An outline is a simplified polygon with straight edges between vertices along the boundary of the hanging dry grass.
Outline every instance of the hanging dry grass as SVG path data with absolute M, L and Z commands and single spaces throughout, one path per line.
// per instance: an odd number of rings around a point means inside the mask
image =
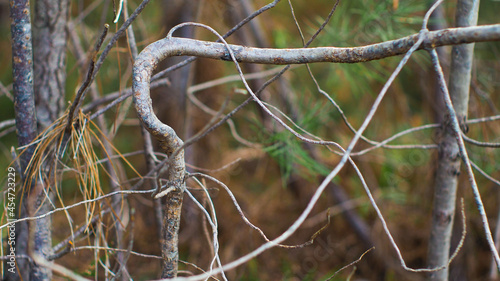
M 110 161 L 111 157 L 105 151 L 104 160 L 100 159 L 95 149 L 99 147 L 104 148 L 103 141 L 107 141 L 118 156 L 140 177 L 140 175 L 133 166 L 112 144 L 94 122 L 80 110 L 69 129 L 67 125 L 69 113 L 69 110 L 38 136 L 37 140 L 30 145 L 36 145 L 33 156 L 28 165 L 27 170 L 28 175 L 23 190 L 32 186 L 33 181 L 43 182 L 48 189 L 56 194 L 60 204 L 65 206 L 59 188 L 63 173 L 70 178 L 74 177 L 82 196 L 82 200 L 94 199 L 105 194 L 101 180 L 103 173 L 110 179 L 109 173 L 103 165 L 104 161 Z M 93 201 L 85 204 L 86 214 L 86 223 L 88 227 L 94 215 L 100 211 L 100 205 Z M 118 171 L 111 160 L 111 168 Z M 69 222 L 69 214 L 67 213 Z

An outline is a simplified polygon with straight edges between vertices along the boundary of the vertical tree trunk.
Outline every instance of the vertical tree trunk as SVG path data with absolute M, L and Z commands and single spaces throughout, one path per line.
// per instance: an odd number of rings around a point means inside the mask
M 43 130 L 59 117 L 65 105 L 65 94 L 66 74 L 65 70 L 66 62 L 66 44 L 68 37 L 66 28 L 68 17 L 68 0 L 35 0 L 33 30 L 34 60 L 34 73 L 35 95 L 38 122 Z
M 446 265 L 449 259 L 450 245 L 455 209 L 457 182 L 460 171 L 460 159 L 457 141 L 449 124 L 449 116 L 444 116 L 442 126 L 442 137 L 439 143 L 439 161 L 435 179 L 435 188 L 432 221 L 432 227 L 429 246 L 428 262 L 430 267 L 434 267 Z M 458 117 L 461 123 L 462 130 L 466 133 L 467 129 L 465 122 L 467 115 L 474 44 L 453 46 L 450 72 L 449 91 Z M 467 0 L 459 0 L 456 13 L 456 26 L 461 27 L 476 25 L 479 1 Z M 430 274 L 430 280 L 448 280 L 448 268 Z
M 434 110 L 434 119 L 436 123 L 442 123 L 444 118 L 443 113 L 446 109 L 445 106 L 444 97 L 438 82 L 436 78 L 436 82 L 434 88 L 434 96 L 431 100 L 431 105 Z M 440 4 L 435 10 L 430 17 L 429 30 L 434 31 L 448 28 L 445 15 L 444 6 Z M 448 46 L 437 47 L 436 50 L 442 67 L 445 74 L 449 73 L 449 59 L 450 47 Z M 431 74 L 434 70 L 434 67 L 431 64 L 429 67 Z M 429 4 L 429 8 L 433 5 L 435 1 L 431 0 Z M 430 77 L 426 77 L 427 79 Z
M 66 72 L 65 74 L 67 32 L 65 31 L 68 15 L 68 0 L 41 0 L 35 2 L 33 26 L 35 100 L 40 131 L 44 129 L 60 116 L 64 105 Z M 33 253 L 44 258 L 52 254 L 52 218 L 49 216 L 45 218 L 30 222 L 30 241 Z M 44 182 L 38 182 L 29 194 L 35 204 L 30 204 L 29 212 L 30 216 L 40 215 L 52 210 L 53 194 L 50 187 L 56 179 L 52 179 L 46 173 Z M 50 268 L 34 265 L 30 273 L 30 280 L 52 280 L 52 273 Z M 51 166 L 51 163 L 46 163 Z
M 33 141 L 37 134 L 35 107 L 32 76 L 33 76 L 31 31 L 30 6 L 28 0 L 10 0 L 10 6 L 12 45 L 13 87 L 17 135 L 19 146 L 23 146 L 28 144 Z M 23 222 L 15 224 L 15 245 L 16 255 L 28 255 L 28 222 Z M 29 280 L 30 265 L 28 259 L 17 259 L 16 262 L 17 267 L 14 273 L 6 271 L 6 280 Z M 22 188 L 26 179 L 26 169 L 30 159 L 33 154 L 34 147 L 30 146 L 21 154 L 20 159 L 21 169 L 20 173 L 22 179 L 21 184 Z M 26 207 L 27 190 L 24 190 L 23 195 L 22 205 L 17 204 L 22 210 L 16 210 L 16 214 L 20 213 L 21 217 L 26 216 L 27 212 Z

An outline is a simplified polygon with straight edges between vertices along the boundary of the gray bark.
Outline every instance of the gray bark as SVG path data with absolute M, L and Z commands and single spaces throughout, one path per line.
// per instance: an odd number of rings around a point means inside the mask
M 449 258 L 455 208 L 457 185 L 460 172 L 460 155 L 457 140 L 449 121 L 449 116 L 443 116 L 442 131 L 441 138 L 439 142 L 439 161 L 435 177 L 432 222 L 432 226 L 429 245 L 428 263 L 430 267 L 437 267 L 447 265 Z M 467 115 L 474 44 L 466 44 L 453 47 L 450 71 L 449 92 L 463 132 L 467 132 L 466 122 Z M 461 27 L 473 26 L 477 24 L 477 16 L 479 1 L 467 0 L 459 0 L 456 13 L 456 26 Z M 448 280 L 449 270 L 446 268 L 429 274 L 429 281 Z
M 442 123 L 444 115 L 441 113 L 445 111 L 445 104 L 443 94 L 440 89 L 438 81 L 436 81 L 433 93 L 433 97 L 430 104 L 434 110 L 434 119 L 436 123 Z M 440 5 L 433 13 L 430 18 L 429 30 L 439 30 L 447 28 L 446 18 L 444 12 L 444 6 Z M 447 45 L 442 47 L 436 48 L 440 62 L 443 67 L 443 71 L 448 74 L 449 64 L 449 57 L 450 49 Z M 434 4 L 434 1 L 430 1 L 429 8 Z M 431 73 L 433 72 L 433 67 L 430 65 Z
M 44 129 L 59 117 L 64 105 L 66 75 L 65 71 L 67 34 L 65 29 L 68 17 L 68 0 L 41 0 L 35 2 L 33 26 L 35 100 L 40 131 Z M 29 243 L 31 252 L 43 258 L 52 255 L 52 216 L 30 222 L 30 232 Z M 31 188 L 28 212 L 30 216 L 40 215 L 52 210 L 53 196 L 49 186 L 55 180 L 45 173 L 46 181 L 36 183 L 36 188 Z M 34 264 L 30 272 L 30 280 L 52 280 L 52 273 L 50 268 Z M 53 164 L 49 160 L 48 166 Z
M 68 18 L 68 0 L 37 0 L 35 3 L 33 29 L 34 61 L 34 80 L 38 122 L 45 128 L 58 118 L 65 105 L 65 87 L 66 75 L 65 71 L 66 55 L 66 47 L 67 37 L 66 26 Z
M 417 42 L 419 34 L 415 34 L 403 38 L 365 46 L 348 48 L 334 47 L 301 48 L 291 49 L 252 48 L 229 44 L 237 60 L 241 62 L 279 65 L 323 62 L 342 63 L 354 63 L 371 61 L 404 54 Z M 231 59 L 224 44 L 168 36 L 148 46 L 149 58 L 159 59 L 151 67 L 156 67 L 158 62 L 170 56 L 196 56 L 227 61 Z M 500 24 L 464 28 L 453 28 L 429 32 L 418 49 L 420 50 L 448 45 L 456 45 L 477 42 L 496 41 L 500 40 Z

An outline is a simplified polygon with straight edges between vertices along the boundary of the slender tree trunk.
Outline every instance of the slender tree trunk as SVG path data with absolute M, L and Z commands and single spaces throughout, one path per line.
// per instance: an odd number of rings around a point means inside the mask
M 33 89 L 33 76 L 31 31 L 30 6 L 28 0 L 10 0 L 10 6 L 12 45 L 13 87 L 16 124 L 18 142 L 19 146 L 24 146 L 32 142 L 35 138 L 37 134 L 37 130 L 35 110 L 35 103 Z M 15 224 L 15 251 L 16 255 L 28 256 L 28 222 L 23 222 Z M 28 259 L 16 259 L 16 265 L 15 272 L 11 272 L 7 270 L 11 265 L 5 265 L 6 273 L 6 280 L 29 280 L 30 266 Z M 34 147 L 30 146 L 20 155 L 21 177 L 21 187 L 25 187 L 26 176 L 27 172 L 26 169 L 33 153 Z M 21 210 L 16 210 L 16 214 L 20 214 L 20 217 L 25 217 L 27 213 L 26 205 L 27 201 L 28 189 L 24 189 L 22 194 L 24 198 L 21 205 L 18 204 Z
M 35 96 L 37 111 L 37 116 L 41 129 L 44 129 L 59 117 L 65 106 L 66 62 L 66 52 L 68 35 L 66 29 L 68 18 L 68 0 L 36 0 L 34 8 L 33 37 L 34 53 L 34 74 Z
M 66 76 L 65 72 L 66 50 L 67 35 L 65 30 L 68 16 L 68 0 L 42 0 L 35 3 L 33 27 L 34 63 L 34 78 L 35 100 L 40 131 L 44 129 L 59 117 L 64 105 L 65 87 Z M 30 252 L 44 258 L 52 254 L 52 217 L 48 217 L 30 222 L 29 240 Z M 50 187 L 54 180 L 46 173 L 43 182 L 38 181 L 30 191 L 28 214 L 32 216 L 40 215 L 52 210 L 53 195 Z M 30 280 L 52 280 L 52 274 L 51 269 L 34 264 L 30 272 Z
M 446 111 L 445 106 L 444 97 L 438 82 L 437 79 L 434 88 L 434 96 L 431 105 L 434 110 L 434 119 L 436 123 L 442 123 L 444 117 L 442 113 Z M 448 28 L 444 11 L 444 6 L 440 5 L 432 14 L 430 18 L 429 30 L 440 30 Z M 437 47 L 436 49 L 441 64 L 443 68 L 444 73 L 448 74 L 449 66 L 449 59 L 450 47 L 448 46 Z M 433 67 L 431 64 L 429 67 L 430 71 L 428 72 L 433 73 Z M 429 1 L 429 8 L 434 4 L 434 1 Z
M 428 262 L 430 267 L 444 266 L 448 263 L 455 208 L 456 194 L 458 178 L 460 171 L 460 159 L 458 146 L 456 138 L 449 123 L 449 116 L 444 116 L 442 126 L 442 137 L 439 143 L 439 161 L 435 179 L 435 185 L 434 202 L 432 220 L 432 227 L 429 246 Z M 465 122 L 467 115 L 474 44 L 453 46 L 452 53 L 449 87 L 451 98 L 458 117 L 461 123 L 462 130 L 466 133 L 467 129 Z M 479 1 L 467 0 L 458 0 L 456 16 L 456 26 L 461 27 L 476 25 Z M 429 274 L 429 280 L 448 280 L 448 268 Z

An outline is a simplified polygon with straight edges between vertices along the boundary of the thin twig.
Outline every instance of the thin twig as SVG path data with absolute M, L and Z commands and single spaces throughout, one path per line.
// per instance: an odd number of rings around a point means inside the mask
M 374 247 L 372 247 L 364 252 L 357 260 L 352 262 L 347 265 L 344 266 L 338 270 L 331 276 L 327 279 L 323 281 L 328 281 L 333 279 L 337 274 L 349 267 L 360 262 L 365 255 L 372 250 L 376 248 Z
M 219 168 L 213 169 L 207 169 L 195 166 L 190 164 L 186 164 L 186 166 L 188 166 L 193 169 L 203 172 L 209 172 L 213 173 L 217 172 L 222 171 L 229 168 L 231 166 L 235 165 L 241 161 L 242 160 L 241 158 L 237 158 L 237 159 L 227 164 L 226 164 Z
M 119 103 L 123 101 L 129 97 L 133 94 L 132 88 L 127 88 L 120 93 L 119 91 L 111 93 L 98 100 L 92 102 L 82 108 L 83 112 L 88 112 L 102 104 L 106 102 L 111 101 L 108 105 L 91 114 L 90 118 L 91 120 L 101 115 Z M 158 80 L 151 83 L 151 87 L 152 89 L 165 86 L 170 86 L 170 82 L 168 78 L 164 78 L 159 80 Z
M 500 147 L 500 143 L 484 142 L 478 141 L 468 137 L 464 134 L 462 132 L 462 136 L 465 142 L 469 143 L 476 146 L 483 147 L 498 148 Z
M 0 122 L 0 130 L 4 128 L 5 127 L 11 126 L 16 124 L 16 120 L 14 119 L 11 119 L 7 120 Z
M 499 208 L 497 211 L 497 214 L 495 232 L 495 239 L 496 243 L 495 244 L 498 249 L 500 246 L 500 205 Z M 495 260 L 496 259 L 492 258 L 490 263 L 489 280 L 496 280 L 498 279 L 499 271 L 498 272 L 496 265 Z M 497 190 L 497 194 L 500 194 L 499 190 L 498 192 Z M 497 201 L 499 197 L 497 195 Z
M 68 116 L 68 121 L 66 127 L 66 131 L 68 132 L 71 130 L 75 113 L 78 109 L 82 100 L 84 94 L 92 81 L 92 77 L 94 74 L 95 64 L 98 53 L 102 45 L 107 34 L 109 29 L 109 25 L 105 23 L 104 28 L 95 45 L 95 46 L 89 68 L 87 73 L 87 77 L 79 89 L 73 102 L 70 108 Z
M 71 205 L 66 206 L 54 209 L 44 214 L 38 216 L 30 217 L 26 217 L 10 221 L 11 222 L 1 225 L 0 224 L 0 229 L 7 227 L 13 223 L 17 223 L 25 221 L 31 221 L 40 219 L 51 215 L 58 212 L 68 210 L 75 207 L 89 203 L 96 202 L 109 197 L 113 196 L 117 194 L 144 194 L 153 193 L 154 189 L 148 190 L 122 190 L 111 192 L 107 194 L 94 198 L 80 201 Z M 143 178 L 138 181 L 142 184 Z
M 33 262 L 32 257 L 31 257 L 28 255 L 16 255 L 14 256 L 16 260 L 19 259 L 26 259 L 31 263 Z M 0 256 L 0 260 L 3 261 L 7 261 L 13 256 Z
M 16 131 L 16 127 L 14 126 L 11 127 L 6 129 L 1 132 L 0 133 L 0 138 L 4 137 L 4 136 Z
M 241 137 L 238 133 L 232 119 L 226 119 L 232 135 L 237 141 L 244 145 L 252 147 L 260 147 L 260 145 L 255 143 L 253 143 Z M 189 89 L 187 93 L 187 94 L 190 101 L 195 105 L 203 111 L 213 116 L 217 115 L 218 113 L 201 102 L 194 94 L 189 92 Z M 202 133 L 197 134 L 197 136 L 191 138 L 200 139 L 197 137 L 206 135 L 206 133 L 204 132 L 200 132 Z M 213 131 L 213 126 L 209 127 L 206 131 Z M 187 146 L 185 143 L 185 147 L 189 146 L 189 144 Z M 191 140 L 188 140 L 188 142 L 191 142 Z M 219 124 L 220 122 L 216 123 Z
M 485 177 L 489 180 L 491 181 L 500 187 L 500 181 L 494 178 L 487 173 L 476 164 L 472 161 L 470 161 L 471 165 Z
M 135 38 L 135 34 L 131 23 L 130 25 L 127 29 L 126 34 L 131 54 L 132 62 L 134 62 L 138 54 L 138 50 L 137 45 Z M 127 1 L 125 1 L 124 6 L 125 6 L 124 11 L 125 20 L 128 20 L 129 17 L 127 5 Z
M 309 75 L 313 81 L 319 93 L 320 93 L 337 109 L 341 116 L 344 122 L 351 131 L 356 135 L 356 130 L 351 124 L 348 120 L 346 116 L 340 106 L 334 101 L 332 97 L 325 92 L 320 86 L 317 80 L 313 74 L 309 64 L 305 64 L 308 71 Z M 335 4 L 327 18 L 311 39 L 315 38 L 321 30 L 323 30 L 327 23 L 330 19 L 335 11 L 338 4 L 339 4 L 339 0 L 337 0 Z M 299 31 L 304 47 L 306 47 L 310 44 L 312 40 L 309 41 L 307 45 L 304 43 L 304 39 L 302 31 L 298 22 L 295 15 L 291 2 L 288 0 L 291 9 L 293 18 L 296 26 Z M 374 145 L 378 143 L 371 140 L 362 135 L 361 134 L 361 138 L 368 143 Z
M 77 230 L 73 232 L 74 233 L 62 241 L 52 248 L 51 252 L 55 253 L 47 257 L 48 262 L 59 258 L 70 252 L 73 248 L 75 239 L 82 234 L 89 228 L 89 224 L 85 223 Z M 90 224 L 96 223 L 102 216 L 110 211 L 110 209 L 107 209 L 93 216 Z
M 205 186 L 195 178 L 195 181 L 201 186 L 205 193 L 207 197 L 210 207 L 212 214 L 210 215 L 194 196 L 193 196 L 189 190 L 185 190 L 188 195 L 195 203 L 205 215 L 208 221 L 212 227 L 212 236 L 213 242 L 214 257 L 210 265 L 208 274 L 210 274 L 213 270 L 214 263 L 217 262 L 219 266 L 223 266 L 221 265 L 219 254 L 218 227 L 217 216 L 216 218 L 215 208 L 208 192 Z M 223 270 L 221 273 L 223 279 L 228 281 Z
M 254 18 L 266 11 L 276 6 L 277 3 L 282 0 L 274 0 L 274 1 L 264 6 L 247 17 L 223 35 L 223 39 L 228 37 L 238 30 L 243 26 Z M 186 65 L 196 60 L 198 57 L 191 57 L 166 69 L 159 72 L 152 77 L 150 81 L 155 81 L 163 76 L 167 73 L 173 71 Z
M 188 87 L 187 91 L 189 95 L 189 93 L 193 93 L 228 83 L 240 81 L 240 75 L 230 75 L 225 77 L 205 82 L 192 86 Z M 250 80 L 256 79 L 260 79 L 278 73 L 284 68 L 280 66 L 268 70 L 257 72 L 252 73 L 244 74 L 245 79 Z
M 492 116 L 473 119 L 467 120 L 467 124 L 475 124 L 484 122 L 488 122 L 500 120 L 500 115 L 496 115 Z
M 498 108 L 495 105 L 489 94 L 481 89 L 479 84 L 476 80 L 472 79 L 471 82 L 471 87 L 473 90 L 473 92 L 477 94 L 480 98 L 484 99 L 492 111 L 497 114 L 500 112 Z
M 191 266 L 204 273 L 206 272 L 201 268 L 195 264 L 185 261 L 181 260 L 178 261 L 180 262 L 187 265 Z M 209 277 L 217 281 L 219 281 L 219 279 L 218 279 L 213 276 Z
M 228 194 L 237 210 L 238 213 L 245 223 L 253 229 L 257 231 L 266 242 L 273 242 L 266 235 L 263 230 L 252 223 L 250 221 L 246 216 L 231 190 L 225 184 L 213 177 L 202 173 L 190 173 L 187 177 L 196 179 L 196 177 L 202 177 L 208 179 L 212 181 L 218 185 L 224 188 Z M 331 215 L 327 214 L 328 223 L 313 234 L 309 240 L 304 243 L 296 245 L 292 245 L 276 244 L 277 247 L 290 249 L 303 248 L 313 244 L 316 238 L 330 223 L 330 216 Z
M 4 86 L 2 82 L 0 80 L 0 89 L 1 93 L 5 94 L 11 101 L 14 101 L 14 98 L 8 89 Z
M 93 82 L 105 59 L 112 48 L 119 38 L 124 34 L 127 29 L 135 19 L 142 11 L 151 0 L 143 0 L 141 3 L 131 15 L 123 24 L 114 35 L 110 40 L 104 49 L 99 58 L 95 64 L 92 75 L 90 79 L 89 84 Z M 86 94 L 89 88 L 83 90 L 80 100 L 84 100 Z
M 79 247 L 75 247 L 70 251 L 74 252 L 82 250 L 100 250 L 104 251 L 121 252 L 125 253 L 129 252 L 129 253 L 139 257 L 157 259 L 161 260 L 162 258 L 159 256 L 155 255 L 145 254 L 134 251 L 127 249 L 122 249 L 109 247 L 95 246 L 77 246 Z
M 89 281 L 90 279 L 83 278 L 83 277 L 64 267 L 55 263 L 53 263 L 49 262 L 42 257 L 35 254 L 32 257 L 35 263 L 47 268 L 48 268 L 57 273 L 72 280 L 79 281 Z
M 432 144 L 421 144 L 399 145 L 388 145 L 386 144 L 404 135 L 417 131 L 425 129 L 439 127 L 439 124 L 430 124 L 417 127 L 413 127 L 398 133 L 385 140 L 381 142 L 378 142 L 367 139 L 368 140 L 376 145 L 360 151 L 351 153 L 351 156 L 360 156 L 365 154 L 372 150 L 382 147 L 388 149 L 436 149 L 438 145 Z M 311 133 L 307 131 L 297 124 L 288 116 L 276 107 L 274 105 L 263 102 L 268 106 L 277 111 L 282 116 L 286 119 L 293 125 L 301 131 L 319 141 L 323 141 L 322 139 Z M 342 152 L 338 151 L 334 151 L 339 155 L 342 155 Z
M 230 118 L 240 110 L 251 102 L 254 99 L 251 97 L 249 97 L 234 109 L 223 117 L 221 120 L 212 126 L 203 133 L 194 138 L 192 138 L 184 142 L 184 145 L 180 148 L 184 148 L 191 145 L 207 135 L 220 126 L 227 122 L 230 122 Z M 266 88 L 284 74 L 290 67 L 289 65 L 284 67 L 280 72 L 264 83 L 254 94 L 258 95 Z

